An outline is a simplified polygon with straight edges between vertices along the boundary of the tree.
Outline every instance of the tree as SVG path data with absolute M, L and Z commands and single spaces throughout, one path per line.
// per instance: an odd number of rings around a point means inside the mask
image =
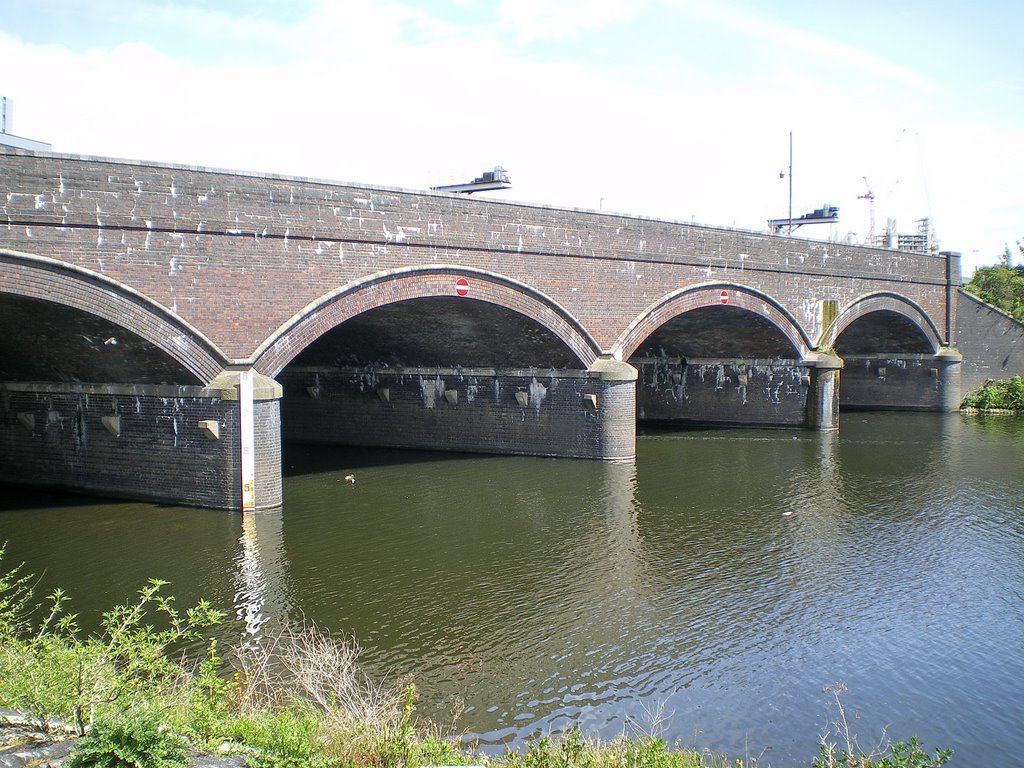
M 1011 265 L 1011 251 L 1008 246 L 1000 259 L 1000 263 L 994 266 L 978 268 L 964 288 L 984 301 L 1010 314 L 1024 323 L 1024 264 L 1015 267 Z M 1018 241 L 1017 245 L 1024 262 L 1024 241 Z

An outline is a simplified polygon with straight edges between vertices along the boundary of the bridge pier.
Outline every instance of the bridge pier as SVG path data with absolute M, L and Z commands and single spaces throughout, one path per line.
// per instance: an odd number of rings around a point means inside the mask
M 299 442 L 601 459 L 631 459 L 635 457 L 635 368 L 614 360 L 597 360 L 590 370 L 493 369 L 487 368 L 288 367 L 278 376 L 283 384 L 282 419 L 284 439 Z
M 834 356 L 821 353 L 808 368 L 807 428 L 823 431 L 837 430 L 839 426 L 840 373 L 844 366 L 844 361 Z
M 70 490 L 114 497 L 226 509 L 241 509 L 239 408 L 236 372 L 226 372 L 206 386 L 102 383 L 0 382 L 0 483 Z M 254 403 L 256 473 L 255 506 L 272 507 L 281 504 L 279 404 L 280 386 L 258 374 Z
M 840 404 L 844 409 L 867 410 L 909 410 L 946 412 L 958 410 L 962 399 L 960 381 L 962 357 L 955 349 L 944 348 L 935 354 L 888 353 L 845 355 Z

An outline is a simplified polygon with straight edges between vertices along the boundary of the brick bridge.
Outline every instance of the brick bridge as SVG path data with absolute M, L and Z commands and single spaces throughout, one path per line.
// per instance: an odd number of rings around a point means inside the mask
M 613 459 L 633 458 L 636 421 L 714 423 L 835 429 L 840 407 L 952 410 L 960 400 L 962 359 L 956 349 L 959 257 L 883 250 L 597 212 L 517 204 L 432 193 L 0 148 L 0 396 L 0 482 L 54 485 L 108 494 L 228 508 L 281 503 L 281 438 L 321 442 Z

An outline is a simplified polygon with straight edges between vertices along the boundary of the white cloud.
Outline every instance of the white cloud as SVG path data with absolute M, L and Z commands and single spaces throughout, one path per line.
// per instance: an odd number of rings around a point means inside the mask
M 502 0 L 499 6 L 499 19 L 501 23 L 514 29 L 519 43 L 527 43 L 539 40 L 559 40 L 574 36 L 583 30 L 599 28 L 631 16 L 639 9 L 640 1 L 618 0 Z
M 417 188 L 466 180 L 500 163 L 510 170 L 514 187 L 501 197 L 539 203 L 594 208 L 757 229 L 786 212 L 787 185 L 777 174 L 787 163 L 787 133 L 795 132 L 794 213 L 806 212 L 826 202 L 841 206 L 841 231 L 867 236 L 869 205 L 861 199 L 866 175 L 875 190 L 878 228 L 892 215 L 906 231 L 920 217 L 932 214 L 944 246 L 992 261 L 1006 243 L 1024 235 L 1024 206 L 1017 188 L 1024 160 L 1011 148 L 1024 145 L 1021 131 L 991 126 L 983 120 L 952 122 L 938 114 L 923 91 L 887 88 L 885 76 L 838 83 L 813 67 L 763 66 L 754 79 L 732 80 L 698 60 L 674 59 L 664 78 L 637 80 L 631 72 L 564 56 L 535 61 L 527 49 L 503 43 L 496 29 L 449 23 L 400 2 L 322 1 L 306 17 L 278 25 L 234 19 L 240 52 L 234 55 L 226 37 L 216 58 L 165 52 L 156 39 L 75 54 L 62 45 L 29 45 L 0 34 L 0 69 L 9 74 L 4 89 L 16 102 L 17 133 L 53 143 L 56 150 L 290 174 Z M 553 11 L 525 8 L 520 27 L 584 33 L 584 25 L 621 18 L 624 6 L 608 4 L 558 22 L 572 6 L 561 4 Z M 215 15 L 204 17 L 210 30 L 227 21 Z M 850 60 L 871 66 L 869 58 L 849 54 Z M 801 50 L 815 50 L 814 37 Z
M 705 3 L 701 0 L 667 0 L 671 5 L 694 17 L 720 24 L 744 36 L 770 43 L 781 50 L 793 51 L 811 56 L 816 62 L 828 62 L 846 68 L 897 82 L 907 86 L 920 87 L 928 85 L 928 80 L 918 72 L 892 63 L 860 48 L 851 46 L 833 38 L 807 32 L 776 21 L 766 16 L 749 12 L 720 0 Z

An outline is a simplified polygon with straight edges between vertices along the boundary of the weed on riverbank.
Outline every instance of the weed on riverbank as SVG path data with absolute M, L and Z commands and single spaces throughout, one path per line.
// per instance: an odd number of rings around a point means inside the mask
M 51 593 L 45 611 L 33 607 L 31 580 L 17 568 L 5 570 L 0 547 L 0 706 L 18 713 L 52 742 L 75 739 L 67 765 L 73 768 L 180 768 L 197 763 L 199 753 L 227 756 L 219 765 L 245 765 L 254 768 L 412 768 L 423 766 L 479 765 L 489 768 L 756 768 L 758 758 L 732 761 L 715 754 L 671 747 L 655 735 L 638 735 L 601 743 L 576 731 L 534 739 L 522 749 L 495 756 L 481 755 L 459 741 L 453 725 L 444 731 L 415 718 L 416 689 L 410 681 L 375 682 L 361 671 L 356 643 L 307 626 L 270 632 L 222 655 L 213 639 L 198 656 L 181 649 L 201 647 L 206 630 L 223 619 L 205 600 L 182 611 L 164 591 L 167 583 L 154 580 L 140 590 L 137 599 L 103 613 L 97 634 L 83 635 L 62 591 Z M 836 730 L 824 734 L 814 768 L 938 768 L 950 758 L 948 752 L 929 757 L 917 742 L 884 744 L 865 755 L 850 734 L 838 692 L 834 693 L 842 716 Z M 0 765 L 33 764 L 5 761 L 8 745 L 0 740 Z M 23 743 L 10 748 L 27 750 Z
M 962 402 L 962 408 L 986 411 L 999 411 L 1020 412 L 1024 411 L 1024 379 L 1020 376 L 1015 376 L 1008 379 L 988 379 L 983 386 L 967 395 Z

